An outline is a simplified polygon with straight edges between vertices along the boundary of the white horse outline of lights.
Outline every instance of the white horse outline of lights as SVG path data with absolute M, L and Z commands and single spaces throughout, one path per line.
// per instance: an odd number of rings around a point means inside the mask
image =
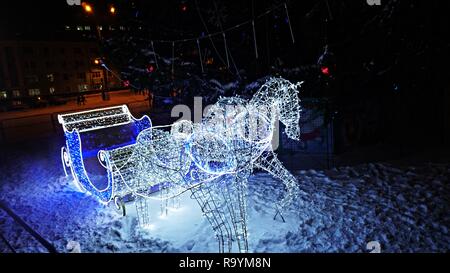
M 208 109 L 201 123 L 193 123 L 184 119 L 171 125 L 152 127 L 149 119 L 146 115 L 138 121 L 130 116 L 128 122 L 136 123 L 139 132 L 133 143 L 119 147 L 98 150 L 98 160 L 108 173 L 108 195 L 100 191 L 94 192 L 105 204 L 113 200 L 118 204 L 118 200 L 127 194 L 134 195 L 139 222 L 142 226 L 149 225 L 148 209 L 146 199 L 166 200 L 177 196 L 186 191 L 191 190 L 191 197 L 197 201 L 204 215 L 208 220 L 218 240 L 220 252 L 231 252 L 234 240 L 240 252 L 248 252 L 246 203 L 247 181 L 254 169 L 260 169 L 266 171 L 283 182 L 288 192 L 276 205 L 275 220 L 278 215 L 284 221 L 282 212 L 300 192 L 296 178 L 281 164 L 273 150 L 272 140 L 278 120 L 284 124 L 287 136 L 292 139 L 299 140 L 300 132 L 299 121 L 301 112 L 297 89 L 302 83 L 293 84 L 283 78 L 269 78 L 249 101 L 239 97 L 221 98 Z M 73 156 L 67 143 L 67 148 L 63 148 L 62 158 L 65 166 L 72 166 Z M 155 198 L 155 187 L 166 195 Z M 78 174 L 71 171 L 76 181 Z M 64 118 L 59 116 L 60 123 Z

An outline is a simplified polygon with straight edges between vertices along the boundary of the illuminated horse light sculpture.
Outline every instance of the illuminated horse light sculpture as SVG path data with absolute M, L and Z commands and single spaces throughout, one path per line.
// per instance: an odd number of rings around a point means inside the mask
M 121 198 L 129 194 L 134 195 L 139 222 L 143 226 L 149 224 L 147 198 L 155 198 L 156 190 L 164 194 L 160 200 L 176 197 L 189 190 L 212 227 L 219 242 L 219 252 L 232 251 L 233 242 L 237 242 L 239 252 L 248 252 L 246 203 L 247 181 L 254 169 L 261 169 L 268 172 L 283 182 L 288 193 L 276 205 L 275 219 L 278 215 L 284 221 L 282 212 L 300 192 L 296 178 L 279 161 L 273 149 L 272 142 L 278 120 L 285 124 L 285 131 L 289 138 L 299 140 L 299 131 L 300 107 L 297 89 L 301 83 L 293 84 L 281 78 L 270 78 L 257 92 L 250 101 L 238 97 L 222 98 L 208 109 L 202 122 L 198 124 L 183 120 L 168 126 L 152 127 L 149 119 L 145 116 L 140 120 L 136 120 L 128 113 L 128 118 L 120 124 L 131 124 L 135 127 L 134 136 L 128 145 L 118 147 L 112 146 L 94 150 L 101 166 L 107 170 L 108 183 L 103 191 L 93 186 L 92 181 L 79 181 L 83 188 L 94 192 L 104 203 L 114 200 L 117 206 Z M 80 170 L 80 177 L 87 177 L 86 172 L 75 162 L 82 149 L 69 142 L 81 142 L 79 137 L 70 136 L 77 133 L 76 129 L 70 131 L 65 128 L 67 144 L 62 153 L 64 165 L 70 167 L 76 181 Z M 64 123 L 64 116 L 60 116 L 60 123 Z

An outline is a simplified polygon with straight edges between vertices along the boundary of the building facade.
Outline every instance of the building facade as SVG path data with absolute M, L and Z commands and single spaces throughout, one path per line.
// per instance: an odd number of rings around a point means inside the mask
M 121 81 L 105 70 L 100 64 L 94 61 L 100 57 L 100 52 L 97 43 L 88 41 L 79 42 L 63 41 L 0 41 L 0 100 L 4 100 L 15 101 L 20 104 L 21 99 L 37 96 L 66 95 L 82 92 L 104 89 L 105 75 L 108 80 L 108 88 L 117 88 L 121 87 Z

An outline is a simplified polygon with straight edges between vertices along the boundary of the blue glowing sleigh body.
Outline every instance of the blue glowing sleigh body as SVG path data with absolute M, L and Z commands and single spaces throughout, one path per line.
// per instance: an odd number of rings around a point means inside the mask
M 121 198 L 126 196 L 136 189 L 131 189 L 122 184 L 120 179 L 116 179 L 115 175 L 108 166 L 109 161 L 114 156 L 117 164 L 120 164 L 121 156 L 124 161 L 128 158 L 127 151 L 131 152 L 130 147 L 135 144 L 138 136 L 143 130 L 150 129 L 152 125 L 149 117 L 145 115 L 139 119 L 135 119 L 129 111 L 126 105 L 118 106 L 74 113 L 59 115 L 58 120 L 63 126 L 66 141 L 66 145 L 61 148 L 61 158 L 66 175 L 70 172 L 73 177 L 75 183 L 80 190 L 91 194 L 97 197 L 101 203 L 106 204 L 113 200 L 117 201 Z

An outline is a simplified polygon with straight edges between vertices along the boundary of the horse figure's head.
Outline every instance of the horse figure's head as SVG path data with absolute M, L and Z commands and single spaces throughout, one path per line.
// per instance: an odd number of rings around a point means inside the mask
M 294 84 L 282 78 L 269 78 L 261 87 L 253 97 L 251 103 L 255 105 L 260 109 L 272 111 L 272 116 L 274 117 L 278 116 L 279 120 L 285 125 L 285 131 L 288 137 L 292 139 L 299 140 L 300 136 L 300 129 L 299 124 L 301 108 L 300 107 L 300 101 L 298 97 L 298 92 L 297 88 L 301 86 L 302 82 Z

